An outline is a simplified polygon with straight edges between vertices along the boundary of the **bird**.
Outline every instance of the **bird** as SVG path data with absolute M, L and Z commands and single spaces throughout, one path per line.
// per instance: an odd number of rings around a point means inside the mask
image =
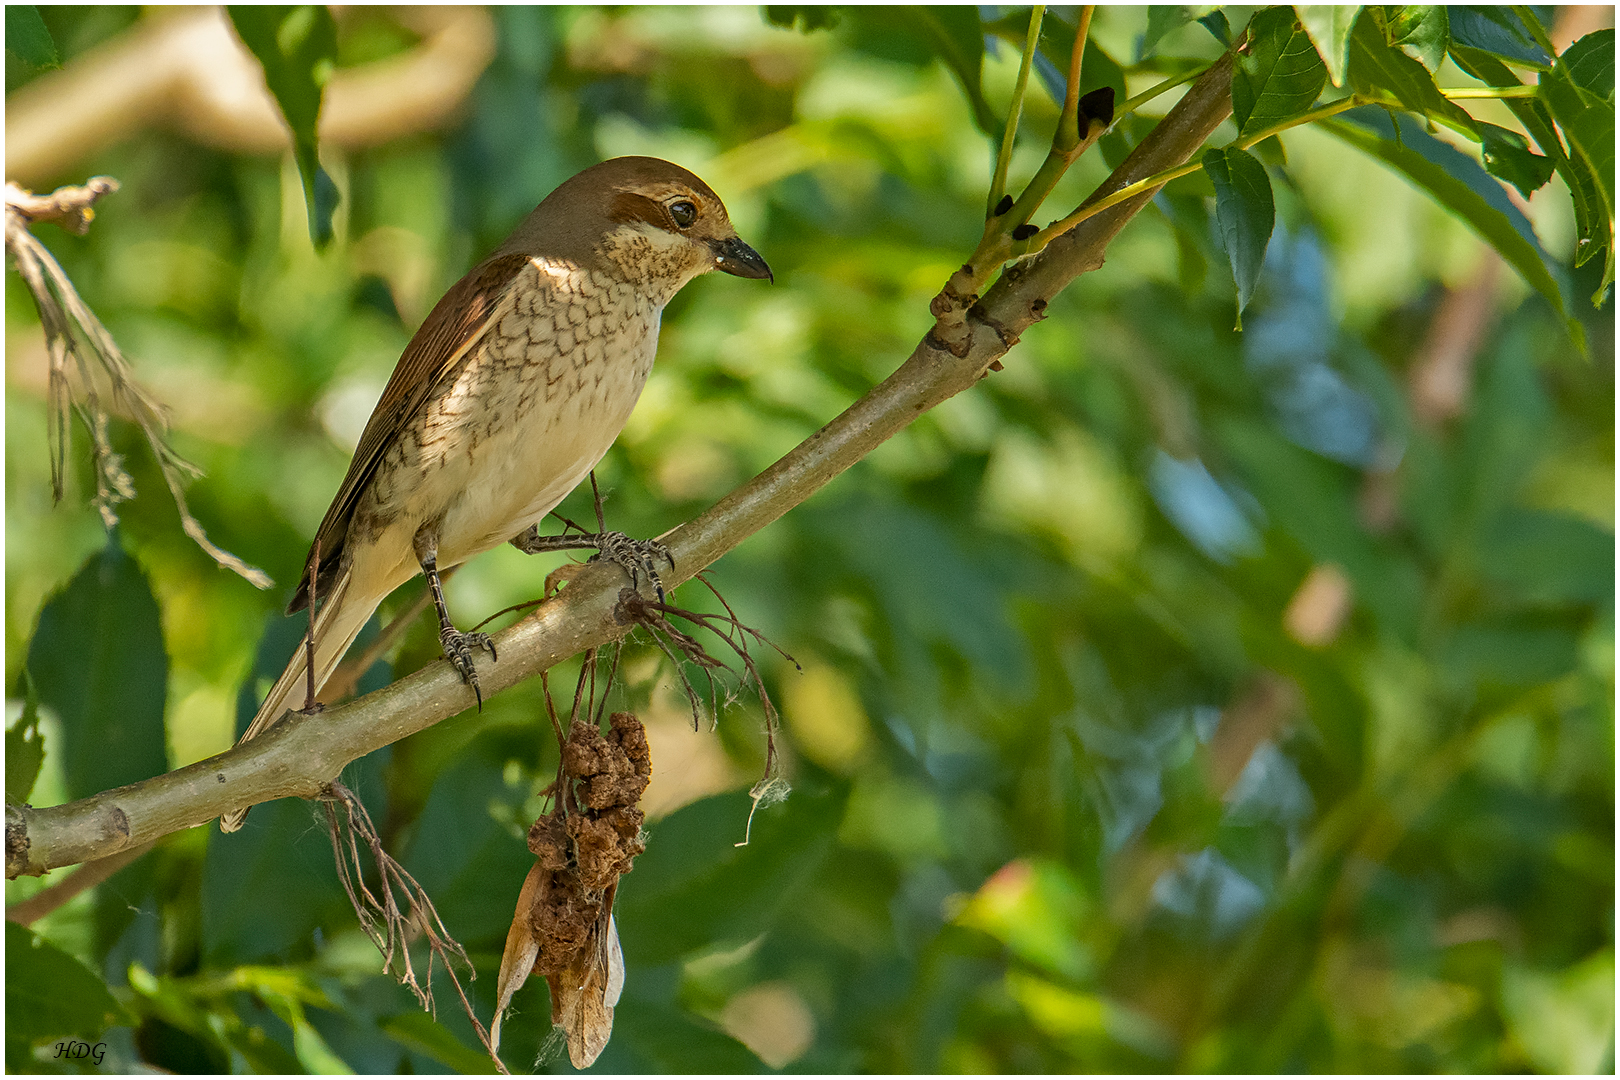
M 420 573 L 425 576 L 438 617 L 442 650 L 482 702 L 472 657 L 480 649 L 499 662 L 488 635 L 457 631 L 448 616 L 440 574 L 507 541 L 528 553 L 592 546 L 602 549 L 631 568 L 660 548 L 607 533 L 554 537 L 540 536 L 538 524 L 602 459 L 627 421 L 653 365 L 662 311 L 680 289 L 701 274 L 716 270 L 743 278 L 775 280 L 766 261 L 737 235 L 722 200 L 695 174 L 669 161 L 640 156 L 612 158 L 581 171 L 549 194 L 503 244 L 447 291 L 408 343 L 359 440 L 351 465 L 318 529 L 288 615 L 315 605 L 309 631 L 237 744 L 254 739 L 281 719 L 302 687 L 309 707 L 382 599 Z M 248 812 L 244 807 L 221 816 L 222 831 L 236 832 Z

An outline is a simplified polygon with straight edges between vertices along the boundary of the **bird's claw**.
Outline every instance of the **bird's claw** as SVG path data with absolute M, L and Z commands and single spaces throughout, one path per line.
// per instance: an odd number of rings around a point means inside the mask
M 654 539 L 639 540 L 620 532 L 608 531 L 600 534 L 596 539 L 599 554 L 593 560 L 604 557 L 624 568 L 631 578 L 632 584 L 639 591 L 640 575 L 644 574 L 655 590 L 660 603 L 664 602 L 665 592 L 655 564 L 659 560 L 666 562 L 672 571 L 675 567 L 675 560 L 665 545 Z
M 441 631 L 440 638 L 444 654 L 461 676 L 463 682 L 473 689 L 479 709 L 482 705 L 481 689 L 477 678 L 473 660 L 474 650 L 483 649 L 488 651 L 493 662 L 498 659 L 495 646 L 489 634 L 478 632 L 461 632 L 447 626 Z

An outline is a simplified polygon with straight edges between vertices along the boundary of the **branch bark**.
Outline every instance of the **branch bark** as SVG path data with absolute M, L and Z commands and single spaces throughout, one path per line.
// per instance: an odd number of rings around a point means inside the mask
M 9 879 L 112 854 L 211 820 L 230 809 L 277 798 L 318 796 L 348 762 L 472 707 L 474 695 L 447 663 L 438 662 L 368 696 L 313 717 L 289 717 L 260 739 L 172 773 L 53 808 L 7 807 L 6 872 Z M 678 568 L 664 577 L 667 588 L 684 582 L 807 498 L 930 408 L 975 384 L 1043 313 L 1052 298 L 1082 273 L 1101 267 L 1106 246 L 1152 196 L 1146 192 L 1081 223 L 1028 262 L 1008 269 L 969 314 L 969 347 L 960 357 L 925 338 L 894 374 L 760 475 L 664 538 Z M 498 693 L 584 650 L 622 637 L 631 627 L 614 617 L 625 578 L 615 565 L 601 563 L 584 566 L 561 594 L 495 637 L 501 661 L 480 664 L 479 678 L 486 694 Z M 1088 201 L 1188 161 L 1230 111 L 1230 55 L 1194 82 L 1181 101 Z

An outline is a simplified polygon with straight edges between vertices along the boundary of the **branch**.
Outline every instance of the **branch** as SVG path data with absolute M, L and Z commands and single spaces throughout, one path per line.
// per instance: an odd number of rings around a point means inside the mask
M 54 808 L 7 807 L 6 870 L 8 878 L 100 857 L 206 822 L 231 809 L 276 798 L 317 796 L 348 762 L 472 707 L 473 694 L 447 662 L 437 662 L 375 693 L 312 717 L 289 716 L 259 739 L 175 772 Z M 1101 265 L 1107 244 L 1153 194 L 1148 190 L 1055 239 L 1041 255 L 1010 269 L 969 314 L 970 345 L 960 357 L 925 339 L 894 374 L 756 478 L 663 538 L 677 565 L 664 579 L 667 589 L 689 580 L 733 548 L 799 504 L 932 407 L 975 384 L 1074 278 Z M 495 637 L 500 662 L 480 662 L 478 676 L 486 694 L 498 693 L 578 653 L 622 637 L 632 628 L 615 616 L 625 575 L 615 564 L 585 564 L 562 593 Z M 1095 194 L 1092 200 L 1190 159 L 1230 110 L 1230 57 L 1214 64 Z

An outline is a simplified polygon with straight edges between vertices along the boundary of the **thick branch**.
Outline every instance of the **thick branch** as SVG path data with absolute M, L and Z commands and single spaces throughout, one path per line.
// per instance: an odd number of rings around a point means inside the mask
M 123 850 L 208 821 L 233 808 L 276 798 L 316 796 L 348 762 L 473 706 L 473 695 L 447 663 L 439 662 L 350 704 L 310 717 L 290 716 L 266 735 L 221 755 L 157 778 L 49 809 L 7 807 L 7 876 L 33 874 Z M 893 375 L 763 473 L 663 539 L 677 562 L 665 586 L 679 585 L 803 501 L 928 409 L 974 384 L 1075 276 L 1101 266 L 1105 247 L 1149 197 L 1147 193 L 1087 220 L 1072 233 L 1055 239 L 1042 254 L 1005 274 L 970 315 L 970 347 L 961 358 L 924 341 Z M 480 664 L 479 678 L 486 694 L 498 693 L 589 647 L 620 638 L 630 629 L 613 615 L 625 577 L 616 566 L 604 563 L 584 566 L 563 593 L 496 637 L 500 662 Z M 1230 62 L 1223 59 L 1193 85 L 1179 104 L 1092 198 L 1187 161 L 1229 112 Z

